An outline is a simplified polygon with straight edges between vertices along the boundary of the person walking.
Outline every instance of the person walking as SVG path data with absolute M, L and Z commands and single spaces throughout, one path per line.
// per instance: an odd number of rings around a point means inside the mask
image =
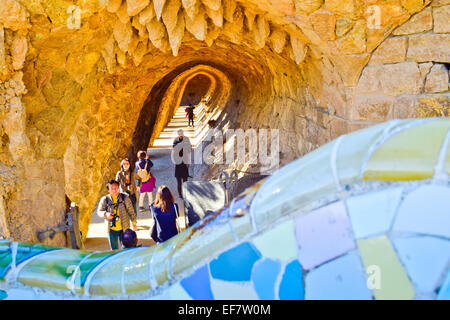
M 192 127 L 194 127 L 194 111 L 195 107 L 191 104 L 189 104 L 189 105 L 186 109 L 186 110 L 188 117 L 188 126 L 189 128 L 191 121 L 192 123 Z
M 155 201 L 152 205 L 151 208 L 154 219 L 154 224 L 151 232 L 151 236 L 154 241 L 158 243 L 163 242 L 178 234 L 179 230 L 177 223 L 178 211 L 178 205 L 174 203 L 174 199 L 168 187 L 163 185 L 159 187 L 157 192 Z
M 137 191 L 136 182 L 136 174 L 131 168 L 130 162 L 127 157 L 121 161 L 120 170 L 117 172 L 115 180 L 119 182 L 120 186 L 119 191 L 123 193 L 127 193 L 131 200 L 134 208 L 136 212 L 137 197 L 136 196 Z
M 172 160 L 175 164 L 175 176 L 177 180 L 177 189 L 179 198 L 182 198 L 182 183 L 187 181 L 189 174 L 189 164 L 191 148 L 191 144 L 188 137 L 184 137 L 184 132 L 181 128 L 177 131 L 178 137 L 174 139 L 173 143 L 172 154 Z
M 155 187 L 156 178 L 152 175 L 150 170 L 153 166 L 153 162 L 148 158 L 146 152 L 141 150 L 137 153 L 138 159 L 135 164 L 136 181 L 136 185 L 139 192 L 139 211 L 141 212 L 145 210 L 144 205 L 144 198 L 146 194 L 148 197 L 148 207 L 153 201 L 153 191 Z
M 110 180 L 106 186 L 109 194 L 102 197 L 99 203 L 97 211 L 98 216 L 105 219 L 108 223 L 107 226 L 108 238 L 111 250 L 118 250 L 119 246 L 122 241 L 123 231 L 129 229 L 132 222 L 134 232 L 137 230 L 137 217 L 130 198 L 126 193 L 119 193 L 119 183 L 115 180 Z

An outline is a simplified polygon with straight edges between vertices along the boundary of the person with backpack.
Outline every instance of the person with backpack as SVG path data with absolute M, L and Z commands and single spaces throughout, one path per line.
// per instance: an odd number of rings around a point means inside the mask
M 146 159 L 147 155 L 145 151 L 139 151 L 137 155 L 139 160 L 135 163 L 136 182 L 137 188 L 139 192 L 139 208 L 140 212 L 145 211 L 144 204 L 144 198 L 146 194 L 149 198 L 148 207 L 153 201 L 153 191 L 155 187 L 155 183 L 156 181 L 155 177 L 151 174 L 150 170 L 153 166 L 153 162 L 147 158 Z
M 102 197 L 99 203 L 97 211 L 97 215 L 107 221 L 108 228 L 107 229 L 109 242 L 111 250 L 118 250 L 123 236 L 123 231 L 129 229 L 131 224 L 134 231 L 137 231 L 137 220 L 136 213 L 133 207 L 131 200 L 128 195 L 119 191 L 119 183 L 115 180 L 110 180 L 106 186 L 109 194 Z
M 163 185 L 159 187 L 156 196 L 155 202 L 151 206 L 152 213 L 154 218 L 154 224 L 151 231 L 151 237 L 156 243 L 160 243 L 166 241 L 180 232 L 177 221 L 178 215 L 178 205 L 174 203 L 174 199 L 168 187 Z
M 123 193 L 127 193 L 131 200 L 133 204 L 133 208 L 136 210 L 137 197 L 136 196 L 137 191 L 136 182 L 136 173 L 132 169 L 128 158 L 126 158 L 121 161 L 120 170 L 117 172 L 115 180 L 119 182 L 120 186 L 119 191 Z

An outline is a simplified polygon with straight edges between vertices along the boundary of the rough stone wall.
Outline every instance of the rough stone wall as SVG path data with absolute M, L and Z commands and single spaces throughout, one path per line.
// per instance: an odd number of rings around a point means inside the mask
M 37 241 L 36 231 L 45 230 L 47 226 L 53 226 L 62 222 L 65 205 L 64 188 L 64 168 L 62 160 L 43 155 L 36 147 L 37 142 L 28 124 L 29 110 L 24 98 L 29 89 L 24 78 L 24 66 L 26 57 L 33 49 L 28 45 L 30 22 L 30 15 L 17 1 L 4 0 L 0 7 L 0 130 L 1 142 L 0 165 L 0 236 L 25 241 Z M 65 238 L 63 234 L 59 234 L 54 237 L 53 242 L 65 246 Z M 52 242 L 48 238 L 45 243 Z
M 324 112 L 332 138 L 348 132 L 391 119 L 438 116 L 449 116 L 448 68 L 450 59 L 450 39 L 448 23 L 450 10 L 449 1 L 424 1 L 424 10 L 408 9 L 407 2 L 398 3 L 390 2 L 391 14 L 386 14 L 387 7 L 381 5 L 380 26 L 373 29 L 366 29 L 362 32 L 353 34 L 350 26 L 345 27 L 343 18 L 338 15 L 335 20 L 335 37 L 344 34 L 348 37 L 352 37 L 354 45 L 350 54 L 344 56 L 327 57 L 312 51 L 311 60 L 305 62 L 305 76 L 315 99 Z M 388 36 L 380 44 L 370 39 L 370 35 L 382 31 Z M 406 12 L 418 12 L 405 21 L 404 17 Z M 395 20 L 405 22 L 398 27 L 392 22 Z
M 0 12 L 0 236 L 22 241 L 36 241 L 35 231 L 61 223 L 66 195 L 81 207 L 83 235 L 87 233 L 91 213 L 99 196 L 104 193 L 104 182 L 115 176 L 121 158 L 145 148 L 173 111 L 165 95 L 177 77 L 198 65 L 207 65 L 221 72 L 231 83 L 229 92 L 223 96 L 224 81 L 215 75 L 217 104 L 227 109 L 218 124 L 232 128 L 280 128 L 281 165 L 308 152 L 339 135 L 381 120 L 411 113 L 407 101 L 414 99 L 414 115 L 435 115 L 435 104 L 448 105 L 448 94 L 443 83 L 445 76 L 442 64 L 447 63 L 448 33 L 445 23 L 449 2 L 444 1 L 412 0 L 314 0 L 246 1 L 224 0 L 82 0 L 33 0 L 2 0 Z M 406 88 L 384 89 L 374 97 L 364 79 L 384 74 L 390 68 L 406 74 L 398 81 Z M 426 15 L 426 10 L 431 11 L 433 28 L 405 34 L 390 33 L 416 13 Z M 373 57 L 387 55 L 380 52 L 385 40 L 400 45 L 407 41 L 405 61 L 380 60 Z M 431 53 L 424 49 L 430 42 L 434 51 L 444 52 L 444 58 L 420 57 Z M 381 15 L 376 28 L 372 28 L 374 15 L 370 8 L 379 8 Z M 184 87 L 178 85 L 172 101 L 181 101 Z M 51 243 L 64 246 L 65 240 L 59 234 Z M 405 111 L 398 107 L 397 101 L 406 101 Z
M 443 5 L 444 1 L 437 1 L 415 15 L 407 22 L 393 31 L 392 35 L 382 42 L 373 53 L 368 64 L 363 70 L 355 90 L 351 119 L 357 120 L 382 121 L 397 118 L 430 117 L 435 116 L 449 116 L 450 106 L 449 78 L 450 48 L 450 5 Z

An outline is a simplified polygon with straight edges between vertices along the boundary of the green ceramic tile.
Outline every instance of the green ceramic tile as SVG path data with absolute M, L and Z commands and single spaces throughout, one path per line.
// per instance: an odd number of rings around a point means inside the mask
M 265 258 L 268 258 L 283 261 L 289 261 L 297 258 L 298 254 L 297 247 L 297 242 L 295 237 L 293 221 L 289 220 L 280 224 L 258 236 L 254 238 L 252 242 Z
M 4 242 L 0 243 L 0 280 L 4 280 L 4 278 L 10 266 L 12 260 L 11 253 L 9 247 L 10 242 Z
M 364 179 L 383 180 L 411 180 L 432 178 L 434 172 L 434 168 L 437 162 L 442 144 L 445 136 L 450 126 L 450 119 L 440 119 L 438 120 L 424 123 L 401 132 L 395 135 L 389 139 L 374 152 L 367 163 L 364 172 Z
M 388 238 L 385 235 L 381 236 L 357 241 L 358 248 L 360 250 L 364 265 L 368 274 L 369 280 L 374 286 L 373 291 L 374 295 L 377 300 L 388 300 L 392 299 L 405 300 L 413 299 L 415 294 L 414 289 L 391 244 Z
M 90 284 L 89 293 L 91 295 L 118 295 L 122 294 L 122 272 L 125 266 L 126 262 L 134 252 L 131 250 L 125 250 L 113 256 L 107 260 L 106 264 L 96 271 L 95 274 L 92 274 L 92 279 Z M 84 293 L 84 288 L 78 287 L 74 290 L 78 293 Z
M 28 259 L 43 252 L 56 249 L 56 247 L 39 244 L 25 243 L 18 243 L 17 247 L 17 251 L 15 259 L 15 262 L 17 266 L 19 265 Z M 11 241 L 4 241 L 0 243 L 0 280 L 4 280 L 7 273 L 11 269 L 12 257 L 10 247 Z
M 105 252 L 98 252 L 91 254 L 81 263 L 79 267 L 80 269 L 80 276 L 81 286 L 84 286 L 86 279 L 92 270 L 99 264 L 107 259 L 109 259 L 117 254 L 121 253 L 121 251 L 107 251 Z
M 27 285 L 55 289 L 68 290 L 70 286 L 70 279 L 76 267 L 85 256 L 90 252 L 72 250 L 66 249 L 68 250 L 59 250 L 40 256 L 23 267 L 23 268 L 19 273 L 17 278 L 19 282 Z

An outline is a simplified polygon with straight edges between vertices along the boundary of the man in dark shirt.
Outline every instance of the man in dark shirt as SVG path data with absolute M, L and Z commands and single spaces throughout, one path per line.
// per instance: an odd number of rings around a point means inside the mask
M 191 122 L 192 122 L 192 126 L 194 126 L 194 111 L 195 107 L 191 104 L 190 103 L 189 107 L 186 108 L 186 110 L 188 114 L 188 127 L 189 127 Z
M 182 183 L 187 181 L 189 174 L 189 163 L 191 148 L 191 144 L 188 137 L 184 136 L 184 133 L 182 129 L 179 129 L 177 133 L 178 133 L 178 137 L 174 139 L 172 153 L 171 157 L 175 164 L 175 176 L 177 180 L 177 187 L 179 198 L 182 198 Z M 185 155 L 183 152 L 184 150 L 188 152 Z

